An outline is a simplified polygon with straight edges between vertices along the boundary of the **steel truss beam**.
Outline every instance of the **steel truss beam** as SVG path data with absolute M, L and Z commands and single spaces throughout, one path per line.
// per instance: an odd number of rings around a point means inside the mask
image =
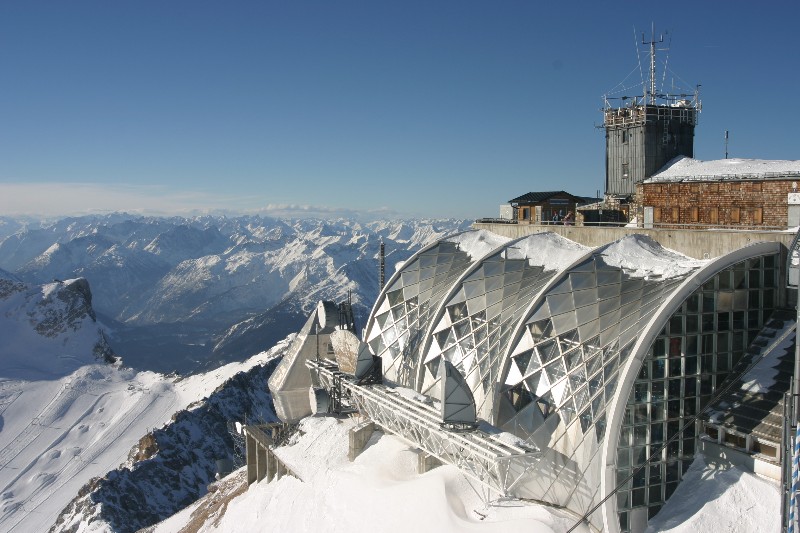
M 431 405 L 402 396 L 393 388 L 378 384 L 364 386 L 356 384 L 352 378 L 340 372 L 334 363 L 327 361 L 312 361 L 306 363 L 318 385 L 330 391 L 331 397 L 338 396 L 388 432 L 400 437 L 443 462 L 457 467 L 466 475 L 488 487 L 502 496 L 513 496 L 513 489 L 538 463 L 541 457 L 540 450 L 531 451 L 505 442 L 496 436 L 479 429 L 466 432 L 456 432 L 443 429 L 439 414 Z

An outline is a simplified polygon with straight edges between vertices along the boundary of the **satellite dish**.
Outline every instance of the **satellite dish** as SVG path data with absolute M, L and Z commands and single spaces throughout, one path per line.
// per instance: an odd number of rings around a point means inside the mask
M 331 334 L 330 338 L 337 364 L 340 371 L 351 375 L 355 374 L 356 370 L 356 364 L 358 359 L 361 345 L 366 345 L 360 341 L 353 332 L 346 330 L 336 330 Z
M 477 428 L 477 418 L 475 402 L 471 391 L 464 378 L 454 365 L 442 357 L 440 363 L 439 374 L 441 381 L 441 414 L 444 426 L 450 429 L 456 429 L 465 430 Z

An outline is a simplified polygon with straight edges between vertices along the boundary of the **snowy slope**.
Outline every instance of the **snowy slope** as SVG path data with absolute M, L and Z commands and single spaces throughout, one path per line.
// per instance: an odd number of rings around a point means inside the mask
M 0 379 L 47 379 L 58 378 L 86 364 L 98 362 L 113 362 L 116 358 L 107 342 L 102 325 L 98 324 L 92 305 L 92 295 L 87 281 L 83 279 L 57 281 L 39 286 L 25 284 L 4 271 L 0 271 L 0 352 Z
M 146 532 L 150 533 L 203 532 L 252 532 L 318 531 L 352 533 L 460 532 L 464 531 L 545 533 L 566 531 L 575 524 L 576 517 L 566 511 L 519 501 L 495 500 L 487 506 L 456 468 L 449 466 L 440 467 L 422 475 L 416 474 L 416 456 L 405 442 L 390 435 L 374 434 L 365 451 L 351 464 L 347 459 L 347 430 L 354 425 L 354 420 L 339 420 L 328 417 L 310 417 L 301 423 L 302 436 L 289 447 L 278 448 L 275 452 L 300 478 L 286 477 L 270 483 L 264 481 L 247 487 L 245 472 L 241 470 L 216 484 L 207 496 Z M 699 455 L 670 501 L 650 523 L 647 532 L 693 533 L 700 531 L 738 532 L 775 531 L 779 530 L 779 498 L 777 484 L 729 466 L 707 465 Z M 583 525 L 576 532 L 587 531 Z
M 233 451 L 233 442 L 228 430 L 228 421 L 253 420 L 275 421 L 266 381 L 277 363 L 277 359 L 288 345 L 288 339 L 269 352 L 249 362 L 254 366 L 231 377 L 206 397 L 200 396 L 185 409 L 175 413 L 167 424 L 144 435 L 125 463 L 101 477 L 91 480 L 65 508 L 57 520 L 52 532 L 98 530 L 124 533 L 136 531 L 168 517 L 205 494 L 208 486 L 214 479 L 216 459 L 231 458 Z M 189 386 L 195 393 L 200 392 L 193 386 Z
M 514 501 L 499 501 L 487 507 L 474 489 L 454 466 L 442 466 L 422 475 L 416 473 L 416 456 L 405 442 L 392 436 L 375 433 L 364 452 L 352 464 L 347 460 L 348 430 L 355 424 L 352 419 L 338 420 L 331 417 L 310 417 L 301 422 L 301 436 L 290 446 L 277 449 L 276 453 L 301 478 L 285 477 L 271 483 L 261 482 L 243 491 L 236 473 L 208 497 L 148 531 L 154 533 L 175 533 L 192 523 L 191 531 L 208 532 L 277 532 L 314 531 L 360 533 L 379 531 L 383 533 L 479 531 L 501 533 L 546 533 L 566 531 L 576 520 L 571 514 L 551 508 Z M 586 528 L 579 527 L 576 531 L 582 533 Z
M 179 380 L 150 372 L 140 372 L 108 365 L 85 365 L 59 379 L 32 381 L 15 378 L 7 372 L 0 380 L 0 532 L 23 531 L 46 531 L 73 497 L 93 478 L 102 476 L 128 460 L 130 451 L 150 429 L 166 424 L 175 413 L 210 394 L 234 374 L 273 359 L 280 353 L 278 347 L 271 352 L 264 352 L 243 363 L 227 365 L 210 373 Z
M 706 464 L 702 456 L 698 455 L 671 498 L 657 515 L 651 520 L 645 533 L 669 532 L 676 533 L 714 532 L 721 533 L 756 532 L 780 532 L 780 491 L 777 483 L 729 465 Z

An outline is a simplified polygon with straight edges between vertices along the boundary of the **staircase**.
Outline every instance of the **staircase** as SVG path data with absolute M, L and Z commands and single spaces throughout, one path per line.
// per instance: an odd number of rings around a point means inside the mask
M 753 455 L 755 459 L 779 465 L 780 458 L 784 397 L 789 390 L 794 367 L 796 336 L 796 316 L 794 310 L 778 310 L 772 316 L 748 349 L 746 354 L 734 369 L 732 376 L 738 376 L 727 394 L 711 405 L 702 418 L 706 438 L 716 442 L 720 445 Z

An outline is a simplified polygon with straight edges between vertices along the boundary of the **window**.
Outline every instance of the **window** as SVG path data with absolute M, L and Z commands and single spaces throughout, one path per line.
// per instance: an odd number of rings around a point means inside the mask
M 671 222 L 676 223 L 680 221 L 680 211 L 678 207 L 674 207 L 670 210 L 672 211 L 671 216 Z
M 622 136 L 621 134 L 622 142 L 622 143 L 626 143 L 627 141 L 627 132 L 626 130 L 622 130 Z
M 653 210 L 653 222 L 660 223 L 662 220 L 661 208 L 659 207 L 654 207 Z
M 753 214 L 753 218 L 754 224 L 762 224 L 763 222 L 763 208 L 759 207 L 755 208 Z
M 708 222 L 712 224 L 717 224 L 718 222 L 718 208 L 714 207 L 710 208 L 709 209 L 709 213 Z
M 690 218 L 691 222 L 698 222 L 699 220 L 699 211 L 697 207 L 691 207 L 690 210 Z
M 629 164 L 627 163 L 623 163 L 622 166 L 622 178 L 625 179 L 629 178 Z
M 740 208 L 738 207 L 732 207 L 730 210 L 730 222 L 733 223 L 739 223 L 740 221 Z

